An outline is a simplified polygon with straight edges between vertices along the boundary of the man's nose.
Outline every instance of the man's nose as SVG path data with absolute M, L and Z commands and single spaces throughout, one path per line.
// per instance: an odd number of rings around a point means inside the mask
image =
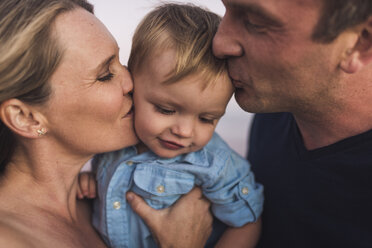
M 237 39 L 239 34 L 235 24 L 233 22 L 228 14 L 225 14 L 220 24 L 217 32 L 214 38 L 213 43 L 213 52 L 216 57 L 223 59 L 231 57 L 237 57 L 243 55 L 243 49 Z

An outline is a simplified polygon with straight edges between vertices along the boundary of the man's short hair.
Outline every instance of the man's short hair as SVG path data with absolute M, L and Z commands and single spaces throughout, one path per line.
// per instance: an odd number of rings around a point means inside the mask
M 340 33 L 365 21 L 372 15 L 372 0 L 323 0 L 323 12 L 313 34 L 313 39 L 317 41 L 324 42 L 330 42 L 334 40 Z

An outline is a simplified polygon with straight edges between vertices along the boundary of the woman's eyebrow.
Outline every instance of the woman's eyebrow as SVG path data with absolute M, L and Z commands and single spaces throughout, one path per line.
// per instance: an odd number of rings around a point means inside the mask
M 103 69 L 108 66 L 111 62 L 116 56 L 115 54 L 113 55 L 112 55 L 106 59 L 97 66 L 95 70 L 98 71 L 102 70 Z

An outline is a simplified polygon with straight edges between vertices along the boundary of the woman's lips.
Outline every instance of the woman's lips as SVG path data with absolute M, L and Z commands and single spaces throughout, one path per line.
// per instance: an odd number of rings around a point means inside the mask
M 165 148 L 172 150 L 176 150 L 184 148 L 184 146 L 173 142 L 160 139 L 159 140 L 160 144 Z
M 133 115 L 133 108 L 131 108 L 127 113 L 127 114 L 122 117 L 125 118 L 126 118 L 134 116 Z

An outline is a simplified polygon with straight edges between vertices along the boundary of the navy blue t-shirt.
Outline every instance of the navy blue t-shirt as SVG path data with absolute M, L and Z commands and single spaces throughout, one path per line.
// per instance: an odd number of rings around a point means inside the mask
M 251 163 L 257 181 L 263 184 L 265 188 L 265 197 L 262 236 L 258 247 L 271 248 L 271 247 L 280 248 L 335 248 L 347 248 L 372 247 L 372 130 L 325 147 L 309 151 L 304 146 L 299 131 L 292 115 L 288 113 L 276 113 L 274 114 L 257 114 L 253 122 L 250 139 L 248 159 Z

